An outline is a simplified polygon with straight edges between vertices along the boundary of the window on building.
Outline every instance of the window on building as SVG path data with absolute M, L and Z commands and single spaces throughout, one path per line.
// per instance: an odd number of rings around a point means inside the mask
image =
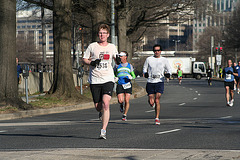
M 201 27 L 201 23 L 199 23 L 199 27 Z
M 31 26 L 27 25 L 27 28 L 31 28 Z
M 36 25 L 32 25 L 32 28 L 36 28 Z
M 42 36 L 39 36 L 39 39 L 42 39 Z
M 53 36 L 49 36 L 49 39 L 53 39 Z
M 20 27 L 22 26 L 17 26 L 18 29 L 22 28 Z
M 22 28 L 26 28 L 26 26 L 22 26 Z
M 53 50 L 55 48 L 53 47 L 49 47 L 49 50 Z
M 53 41 L 49 41 L 49 44 L 54 44 L 54 42 Z
M 202 32 L 201 28 L 200 30 L 199 28 L 199 32 Z
M 53 30 L 49 30 L 49 33 L 53 33 Z

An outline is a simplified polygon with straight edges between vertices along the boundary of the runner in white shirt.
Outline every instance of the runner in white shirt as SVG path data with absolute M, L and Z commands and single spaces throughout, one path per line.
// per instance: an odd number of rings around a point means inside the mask
M 171 68 L 167 59 L 163 57 L 159 56 L 161 55 L 161 46 L 159 45 L 155 45 L 153 48 L 154 56 L 148 57 L 145 62 L 143 68 L 143 73 L 145 78 L 147 78 L 147 82 L 146 89 L 149 98 L 148 101 L 151 106 L 155 108 L 155 123 L 156 125 L 160 125 L 159 115 L 160 113 L 160 98 L 163 93 L 164 90 L 164 73 L 166 73 L 165 76 L 168 78 L 170 78 L 171 72 Z
M 89 45 L 83 58 L 84 63 L 90 65 L 90 72 L 88 82 L 89 80 L 92 95 L 94 103 L 96 109 L 99 113 L 99 118 L 102 119 L 102 127 L 100 135 L 101 140 L 102 139 L 106 139 L 106 131 L 109 120 L 110 114 L 110 102 L 113 90 L 114 84 L 114 74 L 113 69 L 111 63 L 112 63 L 112 59 L 115 59 L 117 54 L 118 54 L 117 50 L 114 44 L 108 43 L 107 40 L 109 36 L 110 28 L 109 26 L 105 24 L 101 24 L 98 29 L 98 33 L 100 41 L 92 43 Z

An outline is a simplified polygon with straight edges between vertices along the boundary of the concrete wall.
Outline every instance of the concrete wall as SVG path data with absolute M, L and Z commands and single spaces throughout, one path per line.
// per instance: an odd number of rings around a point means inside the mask
M 49 91 L 50 88 L 53 82 L 53 73 L 51 72 L 45 72 L 41 73 L 37 72 L 31 72 L 29 73 L 28 82 L 28 94 L 33 94 L 37 92 L 45 92 Z M 22 80 L 20 84 L 19 85 L 19 94 L 25 94 L 25 80 L 22 75 Z M 80 79 L 76 77 L 78 76 L 75 74 L 73 74 L 73 77 L 75 86 L 80 86 Z M 83 84 L 85 84 L 87 83 L 88 75 L 84 75 L 83 78 Z

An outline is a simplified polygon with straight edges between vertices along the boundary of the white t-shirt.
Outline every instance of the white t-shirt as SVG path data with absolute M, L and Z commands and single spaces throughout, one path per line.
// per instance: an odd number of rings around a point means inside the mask
M 164 82 L 164 72 L 172 74 L 171 73 L 171 67 L 168 61 L 165 57 L 156 58 L 153 56 L 149 57 L 148 57 L 145 62 L 143 68 L 143 73 L 144 73 L 148 72 L 149 76 L 147 80 L 148 83 L 153 83 Z
M 90 71 L 89 78 L 88 80 L 90 84 L 100 84 L 105 83 L 110 81 L 114 82 L 114 74 L 112 66 L 112 63 L 113 57 L 116 58 L 116 56 L 118 53 L 118 52 L 114 44 L 108 43 L 108 45 L 106 46 L 101 46 L 96 42 L 94 42 L 89 45 L 85 53 L 83 58 L 90 59 L 93 61 L 94 61 L 97 59 L 101 59 L 101 61 L 99 65 L 95 67 L 94 67 L 90 65 Z

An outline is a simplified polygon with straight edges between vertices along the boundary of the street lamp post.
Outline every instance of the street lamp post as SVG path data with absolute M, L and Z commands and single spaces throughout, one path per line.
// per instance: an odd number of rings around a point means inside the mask
M 181 41 L 179 40 L 173 40 L 175 43 L 175 51 L 179 50 L 178 49 L 178 44 L 177 43 Z

